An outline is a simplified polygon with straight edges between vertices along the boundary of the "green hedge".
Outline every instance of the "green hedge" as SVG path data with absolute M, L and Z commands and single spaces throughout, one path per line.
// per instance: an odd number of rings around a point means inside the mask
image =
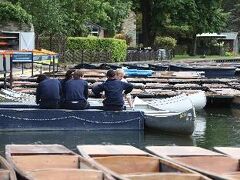
M 170 49 L 174 49 L 177 43 L 176 39 L 175 39 L 171 37 L 167 37 L 157 36 L 155 39 L 154 44 L 156 47 L 161 48 Z
M 127 45 L 125 40 L 121 40 L 112 38 L 105 38 L 87 37 L 69 37 L 67 40 L 67 49 L 70 50 L 83 50 L 95 52 L 105 51 L 106 52 L 110 52 L 111 56 L 111 61 L 114 62 L 120 62 L 125 60 L 126 56 Z

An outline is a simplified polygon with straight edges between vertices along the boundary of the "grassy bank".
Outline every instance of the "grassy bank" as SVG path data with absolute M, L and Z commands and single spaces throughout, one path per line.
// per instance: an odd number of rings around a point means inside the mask
M 175 61 L 183 61 L 187 60 L 191 61 L 192 59 L 192 61 L 203 60 L 219 60 L 223 59 L 225 60 L 237 58 L 237 59 L 239 58 L 240 60 L 240 55 L 232 56 L 216 56 L 218 55 L 209 56 L 211 55 L 203 57 L 201 56 L 197 56 L 181 55 L 174 55 L 176 56 L 172 59 Z

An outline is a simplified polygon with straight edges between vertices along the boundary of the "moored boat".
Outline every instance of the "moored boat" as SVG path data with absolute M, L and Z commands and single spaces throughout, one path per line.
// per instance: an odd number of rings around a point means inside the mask
M 222 66 L 213 66 L 207 65 L 209 66 L 204 65 L 200 65 L 196 66 L 197 65 L 180 64 L 170 64 L 170 66 L 169 66 L 171 71 L 201 71 L 205 72 L 205 76 L 210 78 L 221 77 L 235 77 L 236 67 L 234 67 L 228 66 L 230 67 Z
M 11 131 L 42 130 L 144 130 L 144 116 L 142 112 L 138 111 L 128 110 L 130 111 L 105 111 L 97 109 L 76 110 L 58 109 L 39 109 L 36 105 L 32 105 L 17 103 L 0 103 L 0 118 L 1 116 L 0 127 L 1 131 Z
M 207 100 L 205 92 L 200 90 L 194 93 L 191 93 L 187 95 L 184 93 L 183 93 L 179 95 L 168 98 L 158 99 L 152 99 L 147 102 L 154 107 L 164 110 L 167 110 L 177 112 L 183 112 L 190 109 L 194 107 L 195 110 L 200 110 L 204 108 L 206 106 Z
M 181 165 L 199 172 L 210 177 L 210 178 L 217 179 L 239 179 L 240 175 L 239 166 L 239 160 L 234 158 L 228 157 L 222 154 L 208 150 L 203 148 L 191 146 L 147 146 L 146 149 L 147 149 L 152 153 L 160 157 L 164 158 Z
M 135 180 L 143 180 L 164 179 L 169 180 L 178 179 L 209 179 L 205 177 L 181 166 L 164 159 L 153 156 L 139 149 L 129 145 L 78 145 L 77 148 L 82 156 L 87 159 L 91 159 L 97 166 L 102 167 L 103 171 L 107 172 L 111 175 L 118 179 L 122 179 L 122 178 Z
M 86 180 L 84 179 L 94 180 L 113 179 L 112 177 L 103 173 L 103 171 L 97 169 L 92 163 L 85 159 L 63 146 L 56 144 L 51 145 L 6 145 L 6 157 L 9 162 L 14 168 L 17 174 L 19 179 L 30 180 L 46 180 L 44 179 L 53 180 L 55 179 L 60 180 L 74 180 L 79 179 Z
M 188 96 L 190 99 L 195 109 L 195 110 L 199 110 L 203 109 L 206 105 L 207 103 L 207 99 L 206 95 L 204 91 L 199 91 L 195 93 L 188 94 Z
M 17 180 L 16 175 L 14 170 L 4 158 L 0 156 L 0 179 L 3 180 Z
M 215 150 L 218 152 L 225 154 L 229 156 L 240 160 L 240 147 L 214 147 L 214 151 Z
M 193 103 L 192 102 L 185 93 L 182 93 L 182 94 L 168 98 L 158 99 L 152 99 L 152 100 L 148 102 L 148 104 L 154 107 L 162 110 L 166 110 L 174 112 L 183 112 L 187 110 L 193 109 L 194 107 Z
M 193 133 L 194 129 L 195 111 L 192 105 L 187 109 L 184 110 L 180 112 L 169 111 L 165 109 L 161 109 L 153 106 L 147 102 L 144 101 L 138 98 L 135 98 L 133 103 L 134 107 L 135 110 L 142 111 L 144 112 L 145 120 L 145 128 L 167 132 L 182 134 L 186 135 L 190 135 Z

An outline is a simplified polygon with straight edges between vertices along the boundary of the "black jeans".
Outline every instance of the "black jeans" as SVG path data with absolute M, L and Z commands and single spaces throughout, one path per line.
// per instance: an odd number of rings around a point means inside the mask
M 66 109 L 77 110 L 81 110 L 89 108 L 89 104 L 88 102 L 84 100 L 79 100 L 81 101 L 65 101 L 64 104 L 64 108 Z
M 41 101 L 39 104 L 39 108 L 42 109 L 58 109 L 59 107 L 59 101 Z
M 103 110 L 108 111 L 120 111 L 124 110 L 124 106 L 110 105 L 104 105 L 103 108 Z

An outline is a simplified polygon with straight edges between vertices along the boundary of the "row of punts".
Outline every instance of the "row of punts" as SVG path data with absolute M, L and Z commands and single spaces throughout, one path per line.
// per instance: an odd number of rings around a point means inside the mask
M 215 151 L 193 146 L 147 146 L 145 151 L 130 145 L 77 145 L 78 154 L 70 150 L 65 146 L 57 144 L 35 145 L 17 144 L 5 145 L 5 152 L 6 160 L 0 157 L 0 180 L 14 180 L 18 179 L 31 180 L 83 180 L 87 179 L 92 180 L 156 180 L 160 179 L 171 180 L 182 180 L 187 179 L 198 180 L 219 179 L 234 180 L 240 178 L 240 149 L 236 147 L 215 147 Z
M 85 68 L 88 69 L 113 69 L 126 68 L 126 73 L 130 76 L 149 76 L 152 74 L 151 71 L 189 71 L 198 72 L 204 74 L 205 74 L 205 76 L 209 78 L 226 77 L 234 77 L 240 65 L 239 63 L 212 63 L 214 62 L 208 63 L 171 63 L 168 62 L 164 63 L 157 63 L 145 64 L 137 63 L 139 64 L 134 63 L 112 64 L 102 64 L 98 65 L 83 63 L 74 66 L 74 68 L 79 69 Z

